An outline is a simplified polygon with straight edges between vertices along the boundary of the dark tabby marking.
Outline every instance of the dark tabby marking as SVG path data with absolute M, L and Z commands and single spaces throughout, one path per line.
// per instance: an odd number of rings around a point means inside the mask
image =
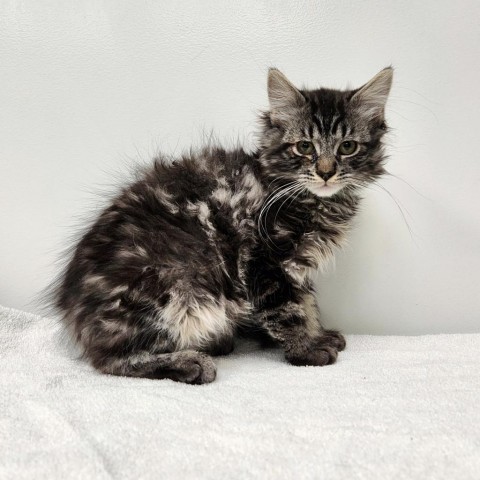
M 381 140 L 385 132 L 384 109 L 392 79 L 392 70 L 388 67 L 361 88 L 353 91 L 319 90 L 298 90 L 276 69 L 270 69 L 268 80 L 270 111 L 262 115 L 258 149 L 254 154 L 211 147 L 169 163 L 158 157 L 141 179 L 123 189 L 82 238 L 54 290 L 54 303 L 95 368 L 109 374 L 153 378 L 167 378 L 188 383 L 199 384 L 213 381 L 217 370 L 210 355 L 228 354 L 233 348 L 233 336 L 240 331 L 253 331 L 272 339 L 283 347 L 287 361 L 295 365 L 326 365 L 335 362 L 338 352 L 345 347 L 345 340 L 338 332 L 322 329 L 310 275 L 342 244 L 358 205 L 360 188 L 376 180 L 382 173 L 383 150 Z

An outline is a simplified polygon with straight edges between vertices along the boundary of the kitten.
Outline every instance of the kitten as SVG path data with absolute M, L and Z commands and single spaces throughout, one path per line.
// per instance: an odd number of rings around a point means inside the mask
M 385 132 L 384 109 L 392 82 L 392 68 L 386 68 L 358 90 L 298 90 L 278 69 L 270 69 L 268 77 L 269 111 L 261 116 L 258 150 L 251 155 L 242 150 L 229 151 L 212 146 L 169 163 L 158 157 L 139 180 L 123 189 L 80 240 L 54 291 L 54 303 L 95 369 L 108 374 L 173 380 L 195 384 L 212 382 L 217 374 L 212 356 L 232 352 L 234 335 L 240 331 L 256 331 L 274 340 L 283 347 L 287 361 L 294 365 L 327 365 L 335 362 L 337 355 L 345 346 L 345 339 L 337 332 L 321 327 L 311 276 L 342 242 L 358 207 L 360 188 L 374 181 L 384 172 L 382 138 Z

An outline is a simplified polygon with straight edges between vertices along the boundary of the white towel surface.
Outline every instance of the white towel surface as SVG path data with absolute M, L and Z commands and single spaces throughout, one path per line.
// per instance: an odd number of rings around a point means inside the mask
M 340 355 L 337 365 L 325 367 L 295 367 L 287 364 L 279 350 L 261 350 L 254 344 L 242 344 L 232 356 L 218 358 L 218 379 L 210 385 L 190 386 L 169 381 L 123 378 L 98 374 L 67 347 L 56 322 L 12 309 L 0 308 L 0 479 L 65 479 L 71 478 L 180 479 L 444 479 L 453 480 L 480 479 L 480 334 L 409 337 L 348 336 L 348 349 Z

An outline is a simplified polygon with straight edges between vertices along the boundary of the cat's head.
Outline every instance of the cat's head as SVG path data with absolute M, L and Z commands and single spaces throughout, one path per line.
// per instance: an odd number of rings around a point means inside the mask
M 381 139 L 386 131 L 384 112 L 392 81 L 393 68 L 385 68 L 360 89 L 344 91 L 330 89 L 306 90 L 297 89 L 278 69 L 270 69 L 268 77 L 268 91 L 270 111 L 262 117 L 263 128 L 260 137 L 262 166 L 269 179 L 292 184 L 292 188 L 303 186 L 318 196 L 332 196 L 347 186 L 354 187 L 367 185 L 383 173 L 383 150 Z

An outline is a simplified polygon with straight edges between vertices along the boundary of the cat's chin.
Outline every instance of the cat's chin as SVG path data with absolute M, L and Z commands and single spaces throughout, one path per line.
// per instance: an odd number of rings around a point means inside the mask
M 337 184 L 333 185 L 329 185 L 323 184 L 325 185 L 309 185 L 308 188 L 312 193 L 319 197 L 329 197 L 335 194 L 341 190 L 343 186 Z

